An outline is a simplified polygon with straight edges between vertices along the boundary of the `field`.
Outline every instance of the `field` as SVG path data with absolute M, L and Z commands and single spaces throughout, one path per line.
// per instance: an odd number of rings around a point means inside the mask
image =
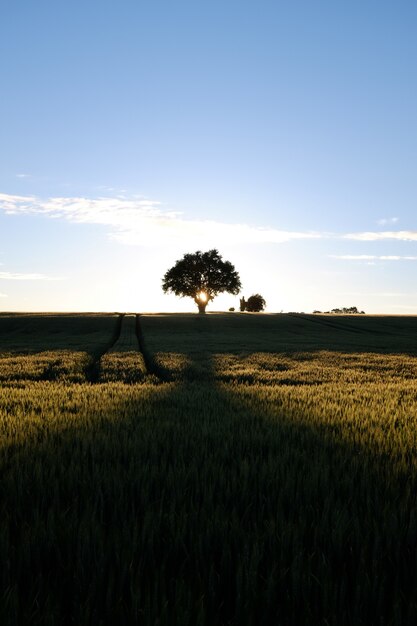
M 0 624 L 193 626 L 416 625 L 417 619 L 417 317 L 223 314 L 195 315 L 4 315 L 0 315 L 0 561 Z

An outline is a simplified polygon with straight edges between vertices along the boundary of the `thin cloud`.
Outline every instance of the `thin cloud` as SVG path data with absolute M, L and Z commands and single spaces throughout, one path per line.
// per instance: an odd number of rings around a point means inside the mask
M 340 296 L 369 297 L 373 297 L 377 298 L 386 297 L 390 298 L 401 297 L 408 297 L 415 294 L 396 292 L 367 292 L 365 293 L 361 292 L 357 292 L 351 291 L 353 292 L 337 292 L 336 295 Z
M 6 194 L 0 193 L 0 208 L 7 214 L 13 214 L 18 212 L 22 212 L 29 211 L 36 199 L 32 196 L 25 196 Z
M 400 218 L 396 217 L 392 217 L 390 218 L 383 218 L 378 220 L 377 223 L 382 226 L 389 224 L 394 224 L 398 222 Z
M 388 240 L 411 241 L 417 241 L 417 231 L 405 230 L 403 231 L 389 231 L 373 232 L 371 231 L 367 232 L 351 233 L 343 235 L 342 238 L 346 239 L 362 241 L 377 241 Z
M 16 177 L 21 179 L 30 178 L 33 176 L 31 174 L 23 173 L 19 173 L 15 175 L 17 176 Z
M 0 280 L 21 281 L 44 281 L 59 280 L 58 278 L 54 278 L 40 273 L 22 273 L 4 272 L 0 272 Z
M 162 209 L 159 202 L 153 201 L 136 196 L 128 198 L 122 196 L 114 197 L 101 197 L 94 199 L 82 197 L 54 197 L 44 200 L 36 197 L 14 196 L 0 193 L 0 208 L 8 214 L 39 215 L 54 219 L 65 219 L 71 222 L 94 224 L 108 227 L 111 238 L 123 244 L 136 245 L 167 245 L 193 241 L 201 245 L 218 245 L 223 242 L 229 244 L 258 243 L 281 243 L 301 239 L 315 239 L 323 237 L 322 233 L 310 232 L 287 231 L 264 227 L 255 227 L 243 223 L 235 224 L 211 220 L 194 220 L 183 217 L 181 213 Z
M 391 304 L 392 308 L 394 308 L 403 310 L 416 311 L 417 313 L 417 305 L 398 305 Z
M 332 258 L 343 260 L 364 261 L 372 261 L 376 260 L 385 261 L 399 261 L 403 260 L 412 261 L 417 261 L 417 256 L 411 256 L 389 255 L 328 255 Z
M 0 298 L 7 298 L 8 296 L 7 294 L 0 292 Z

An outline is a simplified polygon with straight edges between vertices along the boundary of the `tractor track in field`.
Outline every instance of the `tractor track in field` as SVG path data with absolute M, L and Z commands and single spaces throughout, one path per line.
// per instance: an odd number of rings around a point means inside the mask
M 368 334 L 382 335 L 387 334 L 381 331 L 373 329 L 356 329 L 342 323 L 330 322 L 324 320 L 319 318 L 320 317 L 315 318 L 305 315 L 297 313 L 288 313 L 287 315 L 294 318 L 297 318 L 323 326 L 336 329 L 337 330 L 341 330 L 361 335 Z
M 143 357 L 146 369 L 148 373 L 153 375 L 157 377 L 161 382 L 169 382 L 172 378 L 170 374 L 167 370 L 156 363 L 154 358 L 147 348 L 146 345 L 142 328 L 140 321 L 140 314 L 136 314 L 136 334 L 138 341 L 139 345 L 139 349 Z
M 100 360 L 115 344 L 118 340 L 120 336 L 123 321 L 125 314 L 123 313 L 118 315 L 113 335 L 109 343 L 105 347 L 98 350 L 93 353 L 90 361 L 84 371 L 87 382 L 95 383 L 99 382 L 100 370 Z

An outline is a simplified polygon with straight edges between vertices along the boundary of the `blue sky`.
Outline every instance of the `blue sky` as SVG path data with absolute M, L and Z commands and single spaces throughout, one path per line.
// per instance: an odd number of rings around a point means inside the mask
M 416 40 L 417 6 L 415 2 L 245 1 L 72 1 L 39 1 L 35 3 L 5 1 L 0 5 L 0 310 L 193 310 L 193 302 L 162 294 L 161 275 L 185 252 L 215 247 L 239 269 L 246 297 L 258 291 L 266 298 L 269 311 L 326 309 L 354 305 L 369 312 L 417 313 L 417 229 L 415 221 L 417 195 Z M 237 297 L 220 295 L 212 310 L 237 306 Z

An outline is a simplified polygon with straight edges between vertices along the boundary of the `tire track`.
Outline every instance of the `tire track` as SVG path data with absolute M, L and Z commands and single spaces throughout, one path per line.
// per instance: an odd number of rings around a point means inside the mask
M 140 314 L 136 314 L 136 335 L 138 340 L 140 352 L 141 352 L 143 357 L 147 372 L 153 375 L 158 378 L 162 382 L 168 382 L 173 379 L 169 371 L 157 364 L 151 352 L 147 349 L 145 340 L 143 332 L 140 321 Z
M 87 382 L 96 383 L 99 381 L 100 371 L 100 360 L 114 345 L 119 339 L 121 331 L 123 319 L 125 315 L 124 313 L 119 315 L 116 321 L 114 332 L 110 341 L 105 347 L 100 348 L 93 352 L 91 359 L 85 369 L 85 375 Z
M 288 313 L 287 315 L 294 318 L 302 319 L 309 322 L 317 324 L 321 326 L 333 328 L 337 330 L 342 331 L 350 332 L 356 334 L 362 335 L 367 334 L 384 335 L 387 333 L 373 329 L 366 329 L 352 328 L 342 323 L 334 323 L 322 320 L 318 317 L 316 318 L 310 317 L 306 315 L 296 313 Z

